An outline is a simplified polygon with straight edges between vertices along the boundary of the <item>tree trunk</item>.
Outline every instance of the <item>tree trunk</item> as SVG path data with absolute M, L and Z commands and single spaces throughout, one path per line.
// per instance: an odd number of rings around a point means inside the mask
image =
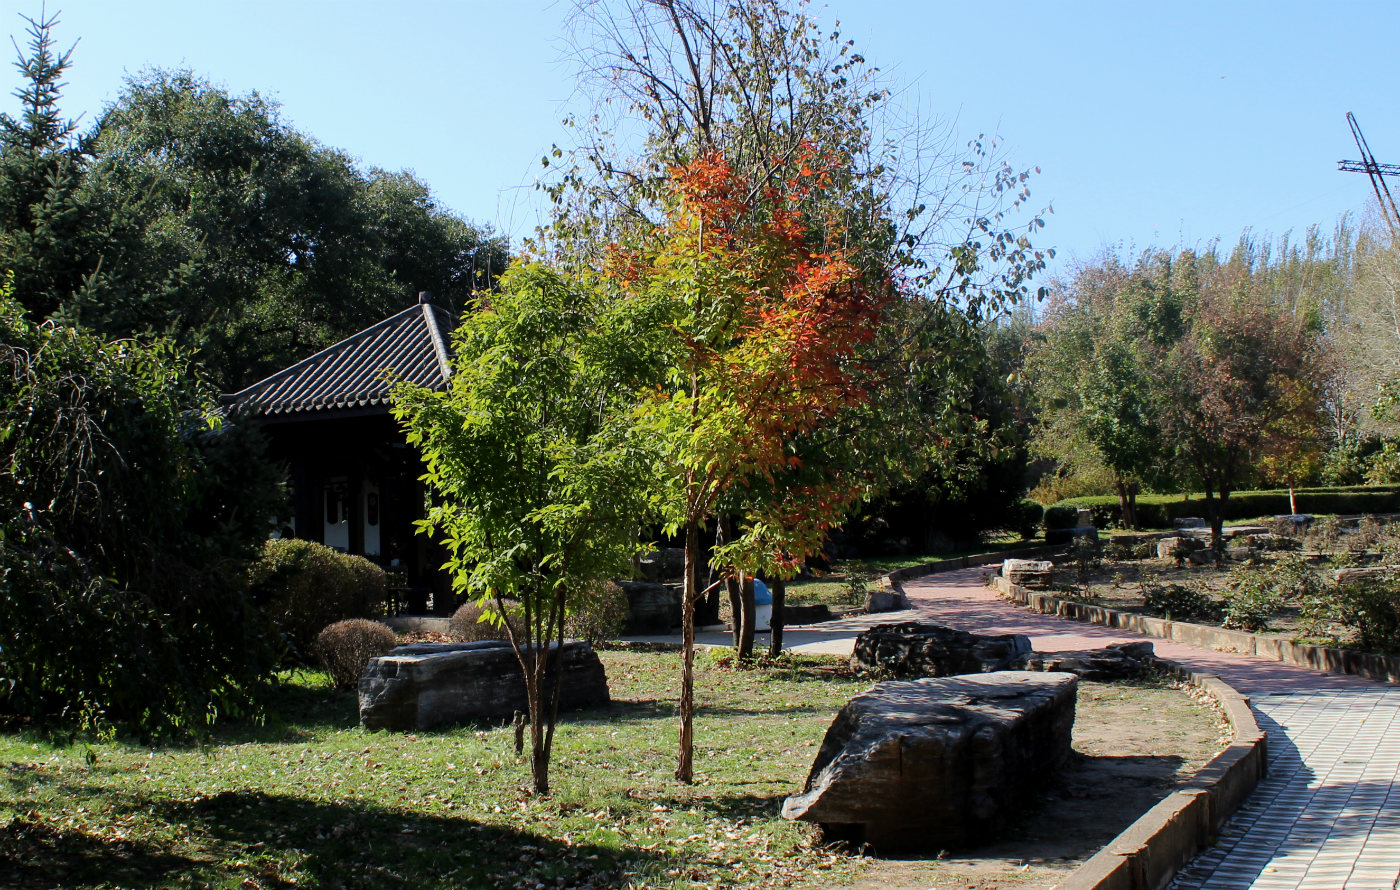
M 680 781 L 689 785 L 693 780 L 694 659 L 697 565 L 700 547 L 698 521 L 692 519 L 686 522 L 684 547 L 685 553 L 682 614 L 683 637 L 681 690 L 679 703 L 680 727 L 678 763 L 675 776 Z
M 1290 515 L 1297 516 L 1298 512 L 1296 505 L 1295 491 L 1293 486 L 1290 483 L 1289 490 Z
M 783 644 L 782 640 L 784 620 L 785 596 L 786 588 L 784 579 L 780 577 L 774 579 L 771 589 L 773 599 L 772 614 L 770 618 L 770 656 L 776 657 L 781 653 Z
M 729 574 L 725 580 L 725 586 L 728 596 L 731 613 L 731 627 L 733 646 L 737 654 L 741 645 L 742 637 L 742 582 L 735 574 Z
M 741 620 L 737 657 L 741 660 L 749 660 L 753 659 L 756 624 L 756 608 L 753 577 L 747 574 L 742 574 L 740 587 L 741 597 Z
M 534 791 L 540 795 L 549 795 L 548 758 L 544 742 L 544 712 L 541 694 L 543 686 L 543 673 L 548 661 L 548 652 L 541 654 L 539 644 L 534 642 L 529 651 L 525 675 L 531 739 L 531 771 Z

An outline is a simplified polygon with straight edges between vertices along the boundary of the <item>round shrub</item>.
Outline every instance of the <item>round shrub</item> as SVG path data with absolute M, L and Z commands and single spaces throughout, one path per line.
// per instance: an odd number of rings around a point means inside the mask
M 459 640 L 470 642 L 488 640 L 508 640 L 507 631 L 496 611 L 496 602 L 493 598 L 485 602 L 473 600 L 465 603 L 457 609 L 449 622 L 450 633 Z M 520 602 L 506 598 L 503 602 L 506 619 L 518 638 L 523 636 L 523 621 Z
M 370 659 L 386 654 L 397 645 L 397 636 L 390 628 L 378 622 L 364 619 L 350 619 L 337 622 L 326 627 L 317 635 L 314 645 L 316 658 L 330 676 L 337 689 L 352 689 L 356 687 Z
M 567 637 L 585 640 L 591 644 L 613 639 L 621 635 L 629 615 L 629 601 L 625 592 L 615 583 L 609 581 L 586 590 L 577 592 L 570 598 L 568 615 L 565 622 L 565 633 Z
M 1145 597 L 1145 604 L 1148 611 L 1163 617 L 1174 620 L 1203 620 L 1212 621 L 1221 619 L 1221 606 L 1208 594 L 1195 588 L 1179 584 L 1168 584 L 1148 591 Z
M 382 611 L 385 594 L 385 575 L 382 569 L 363 557 L 344 554 L 320 544 L 300 539 L 267 540 L 258 560 L 250 566 L 250 582 L 253 593 L 282 631 L 292 660 L 307 662 L 317 634 L 328 625 L 344 619 L 374 617 Z

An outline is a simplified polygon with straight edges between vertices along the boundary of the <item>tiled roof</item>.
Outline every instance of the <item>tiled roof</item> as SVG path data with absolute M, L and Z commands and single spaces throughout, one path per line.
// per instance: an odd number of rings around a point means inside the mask
M 455 319 L 443 310 L 423 301 L 238 392 L 225 396 L 220 400 L 234 412 L 291 420 L 294 416 L 335 412 L 376 413 L 388 411 L 388 388 L 383 372 L 390 369 L 400 378 L 426 387 L 442 388 L 450 377 L 450 354 L 446 336 L 455 326 Z

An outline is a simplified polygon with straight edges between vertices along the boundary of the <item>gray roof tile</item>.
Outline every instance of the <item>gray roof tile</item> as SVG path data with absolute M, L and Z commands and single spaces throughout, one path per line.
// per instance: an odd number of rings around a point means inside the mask
M 223 397 L 221 401 L 234 412 L 272 418 L 355 410 L 388 411 L 388 387 L 383 373 L 390 369 L 400 378 L 435 390 L 445 386 L 450 376 L 450 350 L 445 336 L 455 327 L 455 321 L 449 313 L 429 303 L 419 303 L 240 391 Z

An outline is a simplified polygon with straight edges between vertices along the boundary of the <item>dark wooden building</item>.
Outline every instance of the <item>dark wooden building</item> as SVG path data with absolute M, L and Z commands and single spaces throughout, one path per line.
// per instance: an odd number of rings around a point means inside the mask
M 451 611 L 450 579 L 439 569 L 444 558 L 442 548 L 414 530 L 414 522 L 422 517 L 428 493 L 419 479 L 424 470 L 419 452 L 409 446 L 390 413 L 388 374 L 435 390 L 445 388 L 451 372 L 448 336 L 457 320 L 421 295 L 419 303 L 242 390 L 222 398 L 228 411 L 257 419 L 268 438 L 270 457 L 288 466 L 293 496 L 293 515 L 280 521 L 280 533 L 313 540 L 342 551 L 362 555 L 401 575 L 408 590 L 407 605 L 421 609 L 430 591 L 438 612 Z

